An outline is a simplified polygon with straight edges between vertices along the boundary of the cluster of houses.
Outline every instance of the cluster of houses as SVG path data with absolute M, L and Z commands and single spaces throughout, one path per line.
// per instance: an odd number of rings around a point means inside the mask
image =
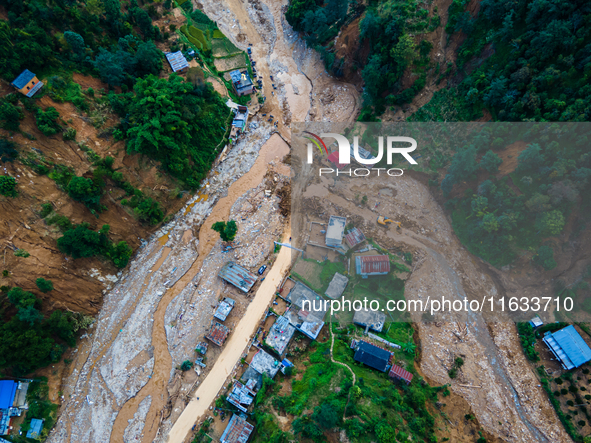
M 0 380 L 0 435 L 8 435 L 12 429 L 12 421 L 14 417 L 20 417 L 24 411 L 28 410 L 28 404 L 26 398 L 29 387 L 30 381 Z M 32 439 L 37 439 L 40 435 L 43 428 L 44 419 L 32 419 L 26 437 Z M 0 438 L 0 442 L 5 440 Z

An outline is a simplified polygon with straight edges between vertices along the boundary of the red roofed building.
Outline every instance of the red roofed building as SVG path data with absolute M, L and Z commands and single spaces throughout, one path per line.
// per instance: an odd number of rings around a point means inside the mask
M 347 164 L 342 164 L 338 163 L 339 157 L 339 152 L 337 151 L 335 151 L 328 156 L 328 160 L 336 165 L 337 169 L 342 169 Z
M 385 255 L 374 255 L 370 256 L 357 256 L 355 260 L 356 262 L 356 270 L 357 274 L 362 276 L 363 278 L 367 278 L 368 276 L 381 275 L 387 275 L 390 271 L 390 264 L 389 257 Z
M 406 382 L 409 385 L 412 380 L 413 376 L 414 375 L 402 368 L 396 365 L 392 365 L 392 366 L 389 372 L 389 377 L 392 378 L 402 380 Z
M 359 244 L 365 240 L 365 236 L 364 235 L 360 230 L 355 227 L 354 228 L 350 230 L 348 234 L 345 235 L 345 239 L 348 245 L 352 248 Z

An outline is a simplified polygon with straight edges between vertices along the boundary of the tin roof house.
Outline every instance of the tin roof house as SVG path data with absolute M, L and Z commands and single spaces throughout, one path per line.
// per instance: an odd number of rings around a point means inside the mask
M 355 345 L 355 352 L 354 357 L 355 361 L 360 362 L 366 365 L 382 372 L 386 372 L 389 366 L 390 359 L 392 354 L 389 352 L 381 348 L 364 341 L 357 341 Z
M 26 69 L 10 84 L 22 94 L 28 97 L 32 97 L 44 84 L 44 83 L 38 80 L 35 74 L 30 71 Z
M 383 275 L 387 275 L 390 271 L 390 264 L 389 257 L 385 255 L 373 255 L 369 256 L 358 256 L 355 258 L 356 268 L 356 273 L 363 278 L 368 278 L 368 276 Z
M 234 414 L 230 420 L 220 439 L 220 443 L 246 443 L 254 429 L 254 426 L 246 421 L 246 419 L 236 414 Z
M 219 273 L 219 277 L 230 283 L 242 291 L 246 293 L 250 290 L 257 280 L 257 276 L 241 266 L 233 262 L 229 262 L 224 265 Z
M 546 343 L 550 350 L 561 363 L 565 370 L 577 368 L 591 360 L 591 349 L 572 324 L 566 327 L 553 333 L 547 332 L 542 340 Z
M 184 56 L 181 51 L 179 51 L 172 53 L 165 53 L 166 57 L 174 73 L 186 73 L 189 68 L 188 62 Z

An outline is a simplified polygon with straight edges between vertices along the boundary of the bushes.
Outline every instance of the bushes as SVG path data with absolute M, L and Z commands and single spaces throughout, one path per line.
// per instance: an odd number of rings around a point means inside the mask
M 105 225 L 97 232 L 90 229 L 88 224 L 84 223 L 75 227 L 68 221 L 71 227 L 64 230 L 64 235 L 58 239 L 58 249 L 63 253 L 73 257 L 74 259 L 98 256 L 102 256 L 111 260 L 116 267 L 121 268 L 125 267 L 128 263 L 133 251 L 125 241 L 121 241 L 116 244 L 111 242 L 108 238 L 110 227 L 109 225 Z M 60 221 L 62 223 L 63 217 Z
M 75 140 L 77 133 L 76 129 L 74 128 L 69 127 L 65 129 L 62 135 L 64 141 L 66 141 Z
M 53 107 L 49 107 L 44 111 L 41 109 L 37 109 L 36 114 L 36 123 L 38 128 L 44 135 L 49 136 L 53 135 L 59 132 L 61 128 L 60 124 L 57 120 L 59 117 L 59 112 Z
M 19 131 L 20 121 L 24 118 L 24 114 L 21 109 L 6 100 L 0 100 L 0 127 L 10 131 Z
M 0 194 L 6 196 L 15 198 L 17 195 L 17 189 L 16 191 L 17 182 L 14 177 L 2 175 L 0 178 Z
M 539 354 L 534 347 L 536 342 L 536 338 L 532 327 L 530 323 L 526 322 L 517 323 L 517 327 L 521 342 L 524 352 L 529 360 L 536 362 L 540 360 Z
M 541 266 L 547 270 L 551 270 L 553 269 L 558 265 L 554 259 L 554 251 L 550 246 L 546 245 L 542 245 L 538 249 L 536 254 L 533 259 L 535 263 Z
M 93 181 L 93 180 L 87 178 L 75 176 L 71 178 L 66 188 L 69 195 L 75 200 L 82 202 L 90 209 L 101 212 L 105 209 L 100 203 L 100 199 L 102 195 L 104 183 L 100 180 Z
M 48 280 L 43 279 L 45 278 L 40 277 L 36 279 L 36 284 L 38 288 L 41 292 L 46 293 L 54 289 L 52 281 Z
M 221 239 L 226 242 L 233 241 L 236 235 L 237 231 L 237 226 L 235 220 L 231 220 L 228 222 L 220 221 L 213 224 L 212 229 L 220 234 Z
M 10 162 L 14 161 L 18 157 L 18 153 L 16 149 L 15 149 L 17 145 L 11 141 L 0 137 L 0 163 Z

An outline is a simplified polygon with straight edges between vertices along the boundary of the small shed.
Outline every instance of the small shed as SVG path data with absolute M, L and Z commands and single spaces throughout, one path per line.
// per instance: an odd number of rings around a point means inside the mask
M 336 299 L 340 297 L 343 293 L 348 283 L 348 278 L 341 274 L 336 272 L 333 277 L 325 293 L 326 296 L 332 299 Z
M 591 349 L 572 324 L 562 329 L 553 333 L 547 332 L 543 339 L 551 351 L 566 370 L 577 368 L 591 360 Z
M 389 372 L 389 377 L 395 379 L 401 380 L 409 384 L 411 383 L 413 376 L 413 374 L 412 374 L 406 370 L 396 365 L 392 365 L 392 367 Z
M 32 439 L 38 439 L 40 435 L 43 428 L 43 426 L 44 420 L 40 419 L 32 419 L 30 425 L 29 431 L 27 432 L 26 437 Z
M 32 97 L 44 84 L 44 83 L 38 80 L 35 74 L 26 69 L 10 84 L 14 87 L 22 94 L 28 97 Z
M 390 263 L 388 255 L 368 255 L 366 256 L 358 256 L 355 258 L 356 266 L 356 273 L 363 278 L 368 278 L 368 276 L 385 275 L 390 272 Z
M 218 346 L 222 346 L 230 333 L 230 329 L 224 325 L 218 322 L 214 322 L 208 333 L 205 337 Z
M 224 265 L 219 273 L 219 277 L 246 293 L 256 284 L 257 276 L 236 263 L 232 262 L 229 262 Z
M 349 231 L 345 236 L 345 240 L 349 246 L 351 249 L 364 241 L 365 241 L 365 237 L 363 233 L 358 229 L 355 227 Z
M 332 247 L 337 247 L 341 246 L 344 234 L 346 223 L 346 219 L 347 218 L 333 215 L 329 217 L 329 222 L 327 227 L 326 232 L 325 242 L 327 246 Z
M 536 316 L 532 318 L 529 322 L 533 329 L 535 329 L 543 325 L 543 322 L 540 317 L 536 315 Z
M 214 317 L 222 321 L 225 321 L 227 317 L 235 305 L 235 301 L 232 299 L 227 297 L 218 304 Z
M 165 53 L 166 57 L 174 73 L 186 73 L 189 68 L 189 64 L 185 57 L 181 51 L 170 53 Z
M 246 421 L 246 419 L 236 414 L 234 414 L 230 420 L 220 439 L 220 443 L 246 443 L 254 429 L 254 426 Z

